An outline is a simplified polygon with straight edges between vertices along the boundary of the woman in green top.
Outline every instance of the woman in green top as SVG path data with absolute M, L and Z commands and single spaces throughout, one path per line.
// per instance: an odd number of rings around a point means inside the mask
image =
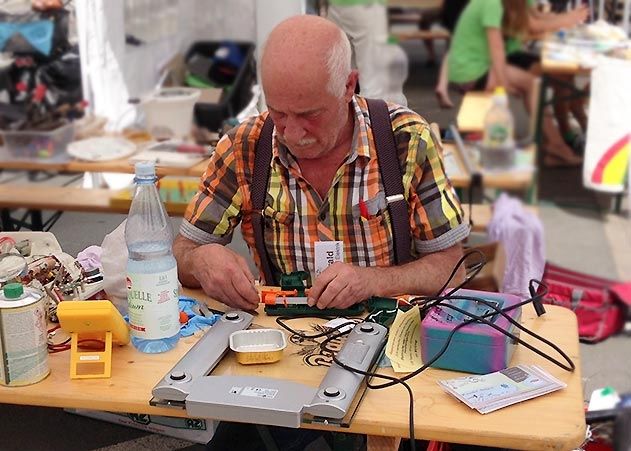
M 529 11 L 528 0 L 471 0 L 461 15 L 453 36 L 448 58 L 449 80 L 464 91 L 473 90 L 492 90 L 497 86 L 504 86 L 510 93 L 521 97 L 529 114 L 533 114 L 535 76 L 527 71 L 506 61 L 505 40 L 513 38 L 521 41 L 529 30 Z M 542 129 L 546 144 L 544 164 L 553 166 L 579 165 L 582 161 L 563 140 L 552 119 L 544 114 Z
M 528 28 L 528 0 L 471 0 L 462 13 L 454 32 L 448 59 L 449 81 L 468 89 L 483 89 L 500 85 L 505 86 L 508 90 L 523 93 L 527 89 L 520 70 L 506 65 L 504 46 L 504 37 L 518 37 L 525 34 Z

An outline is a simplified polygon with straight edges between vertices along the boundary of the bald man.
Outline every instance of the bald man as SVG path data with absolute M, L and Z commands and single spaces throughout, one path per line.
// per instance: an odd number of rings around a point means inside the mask
M 189 205 L 174 245 L 180 280 L 185 286 L 202 288 L 210 296 L 230 306 L 243 309 L 255 309 L 259 301 L 252 274 L 243 258 L 225 247 L 240 221 L 243 235 L 260 270 L 261 258 L 256 252 L 252 221 L 253 215 L 264 214 L 265 244 L 276 274 L 301 270 L 310 272 L 314 281 L 308 302 L 320 308 L 344 308 L 375 295 L 391 296 L 403 293 L 430 294 L 441 288 L 462 253 L 460 242 L 469 234 L 468 225 L 464 224 L 460 205 L 445 174 L 440 155 L 427 122 L 414 112 L 395 104 L 388 104 L 408 206 L 413 262 L 394 267 L 393 233 L 380 173 L 366 101 L 354 93 L 358 78 L 358 72 L 351 69 L 351 49 L 346 35 L 333 23 L 317 16 L 296 16 L 283 21 L 271 33 L 265 46 L 260 64 L 262 84 L 269 111 L 244 122 L 221 139 L 202 179 L 201 188 Z M 272 158 L 265 207 L 262 212 L 254 211 L 250 197 L 255 148 L 268 113 L 273 121 Z M 332 241 L 341 248 L 342 259 L 317 274 L 318 244 Z

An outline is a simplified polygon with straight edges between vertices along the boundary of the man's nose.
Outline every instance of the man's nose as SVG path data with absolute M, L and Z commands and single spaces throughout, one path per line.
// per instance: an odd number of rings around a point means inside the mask
M 301 126 L 297 120 L 292 118 L 288 118 L 285 125 L 284 136 L 287 141 L 294 143 L 300 141 L 304 137 L 306 133 L 305 129 Z

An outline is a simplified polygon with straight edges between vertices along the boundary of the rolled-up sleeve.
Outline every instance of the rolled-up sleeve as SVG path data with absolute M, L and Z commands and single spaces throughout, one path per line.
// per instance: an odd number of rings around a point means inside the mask
M 410 218 L 415 250 L 419 254 L 425 254 L 442 250 L 450 247 L 468 237 L 470 226 L 463 221 L 463 213 L 460 203 L 446 174 L 440 149 L 436 144 L 428 124 L 417 133 L 410 134 L 406 172 L 405 176 L 410 187 L 409 196 L 409 202 L 411 214 Z
M 180 234 L 193 241 L 202 244 L 216 243 L 225 244 L 230 242 L 234 228 L 238 225 L 241 215 L 242 196 L 237 177 L 236 168 L 234 135 L 230 134 L 225 136 L 220 140 L 205 172 L 201 178 L 198 191 L 188 205 L 180 229 Z

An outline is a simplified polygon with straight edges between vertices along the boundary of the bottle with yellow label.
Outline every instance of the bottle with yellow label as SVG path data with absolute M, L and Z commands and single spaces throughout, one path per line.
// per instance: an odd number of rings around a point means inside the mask
M 497 87 L 494 92 L 492 100 L 492 104 L 485 117 L 483 140 L 481 151 L 481 163 L 483 168 L 491 170 L 496 169 L 507 169 L 514 165 L 515 157 L 514 128 L 514 120 L 508 104 L 508 99 L 504 87 Z

